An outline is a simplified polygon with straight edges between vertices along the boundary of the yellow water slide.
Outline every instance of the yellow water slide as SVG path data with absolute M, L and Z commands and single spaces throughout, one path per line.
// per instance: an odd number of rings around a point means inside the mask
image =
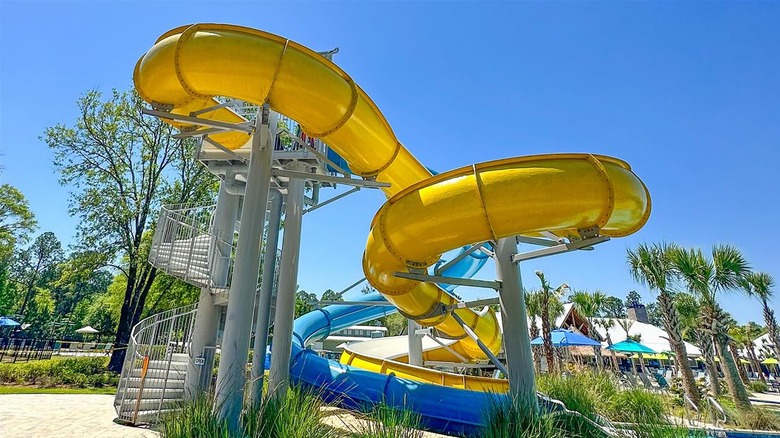
M 363 260 L 364 271 L 369 282 L 404 313 L 426 326 L 435 326 L 441 334 L 460 340 L 451 347 L 466 358 L 484 358 L 484 354 L 449 314 L 436 315 L 439 304 L 452 305 L 457 299 L 434 284 L 395 277 L 393 273 L 430 267 L 444 252 L 469 244 L 521 234 L 551 232 L 559 236 L 578 238 L 581 230 L 595 228 L 604 236 L 625 236 L 642 228 L 650 213 L 650 197 L 646 188 L 623 160 L 587 154 L 561 154 L 512 158 L 468 166 L 434 176 L 399 142 L 385 118 L 368 96 L 343 70 L 314 51 L 282 37 L 249 28 L 218 24 L 198 24 L 174 29 L 160 37 L 154 46 L 138 61 L 134 74 L 135 87 L 141 96 L 154 107 L 183 115 L 216 105 L 215 96 L 225 96 L 259 104 L 268 103 L 274 110 L 300 122 L 307 135 L 320 138 L 343 157 L 356 174 L 391 184 L 383 189 L 388 199 L 373 220 Z M 501 346 L 500 328 L 493 311 L 481 313 L 466 308 L 454 310 L 495 353 Z M 246 134 L 230 132 L 210 136 L 231 150 L 242 146 L 249 140 Z M 198 117 L 234 123 L 244 120 L 229 109 L 221 108 Z M 186 131 L 199 128 L 178 122 L 177 126 Z

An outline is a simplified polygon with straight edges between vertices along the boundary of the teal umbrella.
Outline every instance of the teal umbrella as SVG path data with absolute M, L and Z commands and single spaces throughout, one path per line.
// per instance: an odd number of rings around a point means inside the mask
M 610 346 L 606 349 L 624 353 L 649 354 L 656 354 L 657 352 L 646 346 L 640 343 L 630 339 L 626 339 L 626 340 Z

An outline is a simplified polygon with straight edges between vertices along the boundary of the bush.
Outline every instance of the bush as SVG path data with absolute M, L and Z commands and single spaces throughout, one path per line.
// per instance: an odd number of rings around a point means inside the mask
M 767 392 L 768 390 L 768 386 L 766 383 L 758 381 L 753 381 L 748 383 L 748 390 L 754 393 L 760 393 Z
M 45 387 L 67 386 L 80 388 L 91 387 L 116 386 L 118 382 L 118 375 L 107 370 L 108 357 L 73 357 L 72 358 L 54 359 L 12 364 L 13 363 L 0 364 L 0 383 L 19 385 L 35 385 Z
M 547 375 L 539 377 L 537 385 L 540 391 L 552 398 L 559 400 L 565 404 L 568 409 L 578 412 L 592 420 L 598 420 L 598 413 L 608 413 L 610 409 L 610 402 L 619 392 L 617 384 L 610 376 L 604 373 L 583 373 L 568 377 L 553 375 Z

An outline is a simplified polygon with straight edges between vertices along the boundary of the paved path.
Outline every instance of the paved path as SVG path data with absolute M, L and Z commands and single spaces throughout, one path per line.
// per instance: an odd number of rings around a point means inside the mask
M 27 394 L 0 395 L 0 437 L 7 438 L 157 438 L 158 434 L 145 429 L 122 426 L 112 422 L 116 415 L 113 407 L 113 395 Z

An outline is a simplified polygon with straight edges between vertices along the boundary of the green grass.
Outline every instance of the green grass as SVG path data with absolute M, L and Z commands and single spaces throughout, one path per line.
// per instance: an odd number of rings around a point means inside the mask
M 420 416 L 409 411 L 401 409 L 392 408 L 382 404 L 373 410 L 365 415 L 348 435 L 351 438 L 422 438 L 424 434 L 420 429 Z
M 69 388 L 51 387 L 47 388 L 43 387 L 19 386 L 0 386 L 0 395 L 11 394 L 100 394 L 113 395 L 117 392 L 115 387 L 87 388 Z

